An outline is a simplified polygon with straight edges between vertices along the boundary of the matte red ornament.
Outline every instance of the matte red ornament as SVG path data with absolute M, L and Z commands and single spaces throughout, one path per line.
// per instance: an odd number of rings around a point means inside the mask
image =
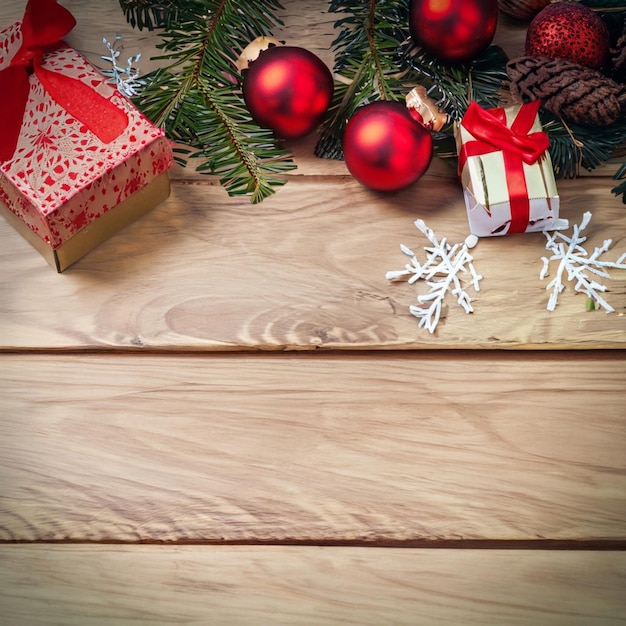
M 272 129 L 281 138 L 296 138 L 304 136 L 314 129 L 322 119 L 331 102 L 334 88 L 333 78 L 331 72 L 321 59 L 311 52 L 303 48 L 290 46 L 274 46 L 260 52 L 259 56 L 251 62 L 244 74 L 242 89 L 244 101 L 253 119 L 259 126 Z
M 431 134 L 425 127 L 413 119 L 403 102 L 377 101 L 361 107 L 350 119 L 346 127 L 343 138 L 343 149 L 346 166 L 354 178 L 364 185 L 374 190 L 385 191 L 399 190 L 417 181 L 427 169 L 431 161 L 433 152 L 433 143 Z
M 567 59 L 590 68 L 601 68 L 605 63 L 609 55 L 610 38 L 608 28 L 599 16 L 588 7 L 577 2 L 562 1 L 550 4 L 537 14 L 530 23 L 526 35 L 525 52 L 526 56 L 536 56 Z
M 496 29 L 498 14 L 498 0 L 410 0 L 409 29 L 414 42 L 444 62 L 455 63 L 472 60 L 487 48 L 492 42 Z

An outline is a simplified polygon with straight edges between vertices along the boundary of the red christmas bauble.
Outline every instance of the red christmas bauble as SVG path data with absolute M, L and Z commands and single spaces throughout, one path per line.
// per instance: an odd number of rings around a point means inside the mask
M 260 52 L 257 58 L 251 62 L 244 74 L 242 89 L 244 101 L 253 119 L 259 126 L 272 129 L 280 138 L 297 138 L 306 135 L 318 125 L 329 107 L 332 98 L 334 86 L 331 72 L 321 59 L 311 52 L 300 47 L 284 46 L 274 46 Z
M 498 15 L 498 0 L 410 0 L 409 29 L 414 42 L 444 62 L 454 63 L 472 60 L 490 45 L 495 33 Z
M 562 1 L 550 4 L 537 14 L 530 23 L 526 33 L 525 54 L 529 56 L 539 56 L 553 58 L 563 58 L 591 68 L 601 68 L 608 58 L 610 41 L 608 28 L 602 20 L 593 10 L 577 2 Z
M 428 168 L 433 154 L 433 143 L 431 135 L 425 127 L 414 120 L 403 103 L 388 101 L 377 101 L 361 107 L 349 120 L 343 136 L 343 149 L 346 166 L 354 178 L 364 185 L 374 190 L 385 191 L 399 190 L 418 180 Z

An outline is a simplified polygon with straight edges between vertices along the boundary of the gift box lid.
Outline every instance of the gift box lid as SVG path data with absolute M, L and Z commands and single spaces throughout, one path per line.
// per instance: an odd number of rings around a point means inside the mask
M 51 97 L 33 74 L 29 77 L 30 90 L 14 156 L 0 165 L 0 171 L 17 190 L 45 216 L 57 210 L 75 195 L 124 161 L 164 135 L 163 131 L 152 124 L 114 87 L 109 84 L 103 75 L 76 51 L 63 44 L 44 56 L 41 65 L 44 69 L 70 76 L 83 82 L 106 100 L 116 105 L 126 116 L 128 121 L 125 131 L 110 143 L 102 141 Z M 0 70 L 8 66 L 16 51 L 20 49 L 22 38 L 20 24 L 17 23 L 0 32 Z M 172 164 L 166 160 L 158 166 L 163 172 Z

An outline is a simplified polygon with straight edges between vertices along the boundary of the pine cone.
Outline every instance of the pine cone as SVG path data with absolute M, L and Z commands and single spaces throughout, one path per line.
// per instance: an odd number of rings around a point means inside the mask
M 524 101 L 541 100 L 544 107 L 556 115 L 580 124 L 590 126 L 607 126 L 619 120 L 626 112 L 626 86 L 619 84 L 595 70 L 564 59 L 554 59 L 539 57 L 524 56 L 509 61 L 507 68 L 513 94 Z

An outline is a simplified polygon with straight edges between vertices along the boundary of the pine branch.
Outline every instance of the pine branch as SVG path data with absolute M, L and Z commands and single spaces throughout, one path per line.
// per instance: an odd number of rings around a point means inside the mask
M 546 110 L 540 109 L 540 115 L 544 130 L 550 138 L 550 153 L 556 178 L 573 178 L 579 175 L 581 169 L 591 170 L 595 169 L 611 158 L 616 148 L 626 141 L 626 119 L 606 127 L 587 127 L 579 124 L 571 123 L 566 123 Z
M 175 5 L 175 15 L 165 27 L 159 47 L 164 53 L 155 59 L 168 61 L 167 65 L 144 77 L 146 84 L 135 102 L 145 115 L 164 130 L 169 138 L 190 148 L 178 150 L 177 161 L 185 163 L 188 156 L 201 158 L 199 171 L 217 175 L 229 195 L 251 195 L 251 202 L 259 202 L 274 192 L 274 188 L 286 182 L 279 176 L 295 168 L 289 152 L 276 144 L 272 131 L 258 128 L 252 121 L 241 95 L 240 83 L 241 79 L 234 64 L 242 49 L 259 34 L 267 34 L 280 22 L 274 13 L 281 5 L 274 0 L 242 4 L 236 0 L 166 0 Z M 161 5 L 144 0 L 142 8 Z M 136 3 L 140 0 L 119 0 Z
M 616 196 L 622 195 L 622 202 L 626 205 L 626 180 L 624 181 L 611 190 Z M 616 173 L 614 177 L 615 180 L 619 180 L 626 179 L 626 162 L 624 162 L 620 167 Z
M 409 76 L 414 84 L 419 84 L 427 88 L 428 94 L 442 110 L 448 114 L 450 122 L 438 133 L 434 134 L 434 153 L 439 157 L 445 159 L 456 159 L 457 154 L 453 131 L 453 124 L 461 120 L 470 102 L 474 101 L 486 108 L 500 106 L 503 92 L 507 88 L 509 80 L 505 70 L 507 58 L 504 52 L 498 47 L 493 45 L 472 61 L 464 64 L 450 65 L 443 63 L 424 50 L 413 45 L 410 39 L 403 44 L 403 61 L 410 69 Z
M 462 118 L 470 102 L 474 101 L 486 108 L 499 106 L 503 91 L 507 87 L 509 80 L 505 70 L 507 58 L 504 52 L 498 47 L 493 45 L 472 61 L 464 64 L 450 65 L 441 62 L 424 50 L 409 43 L 405 48 L 404 56 L 406 64 L 411 68 L 413 78 L 428 89 L 429 94 L 441 108 L 445 110 L 453 120 L 458 121 Z
M 360 106 L 375 100 L 398 100 L 405 97 L 406 88 L 403 82 L 403 72 L 400 68 L 399 46 L 406 35 L 408 20 L 408 4 L 394 1 L 356 0 L 330 0 L 329 11 L 345 15 L 334 23 L 340 32 L 333 42 L 333 47 L 336 52 L 334 70 L 340 77 L 327 115 L 320 128 L 321 137 L 315 149 L 316 157 L 343 159 L 341 140 L 347 121 Z
M 124 12 L 126 18 L 133 28 L 153 30 L 157 28 L 164 28 L 177 21 L 180 2 L 176 0 L 119 0 L 120 5 Z
M 460 119 L 472 99 L 485 106 L 496 106 L 508 79 L 505 68 L 507 58 L 499 48 L 492 46 L 478 58 L 468 64 L 451 66 L 444 64 L 412 42 L 408 25 L 408 3 L 391 0 L 331 0 L 329 11 L 348 14 L 334 23 L 340 32 L 333 44 L 336 51 L 335 73 L 341 76 L 344 83 L 336 87 L 333 103 L 322 127 L 321 138 L 316 147 L 316 156 L 342 158 L 341 140 L 347 121 L 360 106 L 375 100 L 403 100 L 410 89 L 418 85 L 424 85 L 437 104 L 449 114 L 452 120 Z M 435 153 L 441 156 L 455 156 L 452 126 L 450 125 L 435 136 Z
M 189 147 L 177 149 L 177 160 L 183 164 L 189 156 L 202 159 L 198 170 L 217 175 L 230 195 L 250 194 L 254 203 L 262 200 L 285 181 L 281 176 L 295 167 L 288 152 L 276 143 L 272 131 L 260 129 L 253 123 L 243 101 L 235 61 L 244 47 L 257 36 L 270 33 L 280 22 L 275 13 L 282 8 L 278 0 L 243 3 L 234 0 L 118 0 L 131 24 L 139 28 L 162 28 L 161 56 L 155 58 L 167 61 L 167 66 L 143 77 L 146 83 L 135 103 L 174 140 Z M 336 82 L 333 101 L 321 127 L 315 153 L 318 157 L 343 159 L 341 140 L 346 124 L 359 107 L 376 100 L 403 100 L 413 87 L 423 85 L 437 105 L 447 113 L 451 122 L 433 136 L 435 155 L 455 161 L 457 155 L 452 123 L 461 119 L 472 99 L 487 108 L 499 105 L 508 85 L 505 53 L 493 44 L 474 61 L 453 65 L 445 64 L 414 44 L 409 32 L 409 2 L 396 0 L 329 0 L 329 11 L 339 14 L 335 26 L 339 33 L 334 41 Z M 594 169 L 611 158 L 616 148 L 626 142 L 626 119 L 603 129 L 567 124 L 542 109 L 542 121 L 551 141 L 550 150 L 557 178 L 577 177 L 581 168 Z M 584 0 L 585 4 L 601 12 L 623 11 L 623 0 Z M 626 202 L 626 180 L 612 190 Z M 615 179 L 626 178 L 626 163 Z

